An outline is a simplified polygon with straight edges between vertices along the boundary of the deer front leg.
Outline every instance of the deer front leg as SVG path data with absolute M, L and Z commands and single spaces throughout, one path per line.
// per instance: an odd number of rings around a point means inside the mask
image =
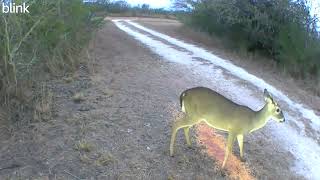
M 170 145 L 170 156 L 173 156 L 174 150 L 174 144 L 176 137 L 177 131 L 182 128 L 190 128 L 193 124 L 188 117 L 185 116 L 179 119 L 175 122 L 174 123 L 172 129 L 172 133 Z M 188 140 L 190 144 L 190 140 L 187 139 L 187 144 L 188 142 Z M 189 138 L 189 136 L 187 137 L 186 135 L 186 138 Z
M 224 160 L 222 166 L 222 168 L 224 168 L 230 152 L 232 153 L 233 145 L 233 143 L 235 139 L 235 135 L 233 133 L 229 132 L 228 136 L 227 145 L 225 153 Z
M 237 135 L 237 139 L 240 151 L 240 157 L 241 161 L 245 161 L 243 153 L 243 138 L 244 138 L 243 134 L 239 134 L 241 135 Z

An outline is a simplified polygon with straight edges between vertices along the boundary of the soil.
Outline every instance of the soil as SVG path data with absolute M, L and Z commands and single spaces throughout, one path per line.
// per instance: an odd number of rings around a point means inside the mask
M 168 62 L 153 53 L 146 47 L 119 29 L 112 22 L 107 21 L 92 41 L 89 50 L 90 63 L 81 65 L 79 69 L 70 82 L 65 79 L 56 79 L 48 82 L 48 88 L 53 94 L 51 118 L 47 120 L 30 121 L 27 125 L 12 130 L 3 128 L 1 136 L 0 149 L 0 179 L 152 179 L 241 179 L 241 177 L 233 174 L 229 171 L 221 169 L 221 162 L 211 156 L 196 138 L 199 133 L 197 128 L 193 128 L 191 132 L 193 144 L 192 148 L 187 148 L 182 131 L 178 135 L 175 146 L 175 157 L 169 157 L 169 147 L 171 132 L 171 125 L 179 110 L 179 95 L 185 89 L 210 83 L 210 80 L 201 78 L 185 67 L 178 64 Z M 290 169 L 295 159 L 292 154 L 284 149 L 267 137 L 268 127 L 245 138 L 245 147 L 246 161 L 239 166 L 251 169 L 248 176 L 254 179 L 304 179 Z M 180 31 L 182 25 L 172 20 L 160 20 L 161 23 L 154 20 L 139 19 L 144 24 L 167 34 L 191 41 L 196 41 Z M 261 74 L 254 70 L 259 75 L 275 78 L 274 83 L 290 93 L 294 93 L 282 84 L 281 75 L 265 71 Z M 215 133 L 208 130 L 207 136 L 201 138 L 214 139 Z M 295 95 L 300 101 L 305 101 L 299 93 L 306 93 L 299 89 Z M 254 65 L 247 61 L 245 67 L 254 69 Z M 239 158 L 239 149 L 235 146 L 235 158 Z M 219 132 L 223 140 L 225 134 Z M 82 96 L 75 98 L 76 93 Z M 310 106 L 316 105 L 310 102 Z

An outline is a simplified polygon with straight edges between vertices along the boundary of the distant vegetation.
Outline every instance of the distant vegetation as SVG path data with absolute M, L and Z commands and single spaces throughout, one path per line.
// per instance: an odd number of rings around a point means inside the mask
M 108 13 L 108 15 L 115 16 L 119 15 L 124 16 L 131 16 L 135 17 L 137 16 L 142 17 L 146 17 L 165 18 L 175 18 L 173 11 L 167 10 L 163 8 L 150 8 L 149 4 L 144 4 L 136 6 L 130 6 L 126 1 L 120 0 L 121 1 L 109 2 L 105 3 L 106 9 Z
M 91 36 L 92 31 L 102 22 L 102 18 L 94 15 L 99 8 L 95 5 L 84 5 L 81 0 L 44 0 L 40 1 L 28 1 L 30 6 L 29 8 L 30 14 L 8 14 L 0 13 L 0 100 L 5 103 L 15 95 L 24 82 L 33 82 L 41 77 L 41 72 L 49 74 L 60 75 L 73 70 L 78 62 L 77 56 L 83 47 L 85 47 Z
M 230 40 L 231 44 L 238 48 L 251 52 L 257 52 L 269 57 L 277 63 L 284 71 L 289 73 L 296 78 L 320 80 L 320 36 L 316 26 L 318 21 L 316 17 L 311 16 L 310 11 L 304 0 L 299 0 L 295 1 L 287 0 L 202 0 L 198 1 L 190 0 L 174 0 L 175 7 L 179 9 L 184 9 L 187 13 L 183 17 L 183 21 L 187 24 L 200 29 L 211 34 Z

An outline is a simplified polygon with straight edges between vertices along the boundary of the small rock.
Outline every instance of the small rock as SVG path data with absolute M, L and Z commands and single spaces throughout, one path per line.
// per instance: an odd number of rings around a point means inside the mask
M 144 123 L 144 126 L 149 127 L 150 127 L 150 123 Z
M 88 106 L 83 106 L 79 108 L 78 111 L 90 111 L 92 108 Z

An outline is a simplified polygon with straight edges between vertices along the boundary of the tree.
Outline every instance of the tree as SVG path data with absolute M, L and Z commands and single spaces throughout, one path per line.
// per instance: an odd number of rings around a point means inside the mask
M 146 4 L 143 4 L 141 7 L 142 9 L 147 10 L 150 8 L 150 5 Z
M 182 10 L 183 11 L 190 11 L 198 1 L 196 0 L 171 0 L 173 5 L 173 8 L 180 11 Z

